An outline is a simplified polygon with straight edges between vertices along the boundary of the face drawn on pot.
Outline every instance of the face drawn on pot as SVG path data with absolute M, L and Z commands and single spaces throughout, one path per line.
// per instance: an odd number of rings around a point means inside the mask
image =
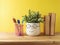
M 26 30 L 27 34 L 34 35 L 41 33 L 40 32 L 40 28 L 36 29 L 28 29 Z
M 36 32 L 36 30 L 29 30 L 30 33 Z
M 25 26 L 29 29 L 35 29 L 41 26 L 38 25 L 40 24 L 36 24 L 32 23 L 34 24 L 28 24 Z
M 27 29 L 26 32 L 28 35 L 36 35 L 40 34 L 40 25 L 37 23 L 27 23 L 26 28 Z
M 28 29 L 32 26 L 29 24 L 26 25 L 27 29 Z

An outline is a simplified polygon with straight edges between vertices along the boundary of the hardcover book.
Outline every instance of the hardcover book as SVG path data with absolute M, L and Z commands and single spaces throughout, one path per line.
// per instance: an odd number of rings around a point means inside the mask
M 44 33 L 45 35 L 49 35 L 50 31 L 50 16 L 48 15 L 46 16 L 44 16 Z
M 56 18 L 56 14 L 54 13 L 49 13 L 50 19 L 50 35 L 55 35 L 55 26 Z

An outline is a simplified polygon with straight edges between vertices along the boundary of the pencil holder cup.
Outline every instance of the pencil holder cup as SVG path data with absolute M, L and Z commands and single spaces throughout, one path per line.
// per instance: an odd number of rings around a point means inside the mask
M 23 36 L 23 25 L 19 24 L 15 24 L 15 34 L 18 36 Z

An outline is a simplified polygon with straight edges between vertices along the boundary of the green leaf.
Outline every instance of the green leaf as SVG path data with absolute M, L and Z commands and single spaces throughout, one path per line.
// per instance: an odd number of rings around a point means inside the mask
M 26 15 L 22 17 L 23 19 L 22 20 L 26 22 L 33 23 L 37 23 L 45 21 L 44 20 L 42 16 L 41 18 L 41 15 L 38 10 L 37 12 L 29 10 L 28 15 Z

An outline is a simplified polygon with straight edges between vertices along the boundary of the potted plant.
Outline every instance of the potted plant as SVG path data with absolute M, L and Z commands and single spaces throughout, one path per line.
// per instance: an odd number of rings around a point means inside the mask
M 28 15 L 23 16 L 22 20 L 24 20 L 21 22 L 25 21 L 26 23 L 26 34 L 32 36 L 39 35 L 40 33 L 40 22 L 43 22 L 43 17 L 42 19 L 41 14 L 38 13 L 40 12 L 37 12 L 29 10 Z

